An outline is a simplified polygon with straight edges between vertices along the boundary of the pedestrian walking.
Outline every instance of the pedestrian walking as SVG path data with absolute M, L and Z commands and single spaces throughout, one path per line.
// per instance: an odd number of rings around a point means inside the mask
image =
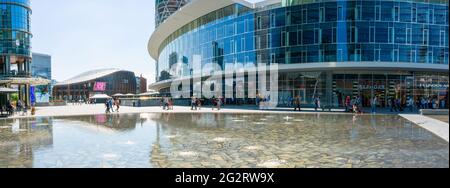
M 213 97 L 210 102 L 211 102 L 212 107 L 212 111 L 214 111 L 214 109 L 215 109 L 217 105 L 217 101 L 215 97 Z
M 121 100 L 120 99 L 116 99 L 115 102 L 116 108 L 116 112 L 119 113 L 120 105 L 121 107 Z
M 197 99 L 194 97 L 192 97 L 191 100 L 191 110 L 195 110 L 193 109 L 197 110 Z
M 22 111 L 23 105 L 22 101 L 20 100 L 18 100 L 16 106 L 16 114 L 18 114 Z
M 113 102 L 113 100 L 111 99 L 109 99 L 108 102 L 109 107 L 112 113 L 114 113 Z
M 217 104 L 216 102 L 217 106 L 217 108 L 219 112 L 221 110 L 221 106 L 223 102 L 221 97 L 220 96 L 217 100 Z
M 315 97 L 314 99 L 315 109 L 316 113 L 320 107 L 321 104 L 319 103 L 321 103 L 320 98 L 321 97 Z
M 409 108 L 410 112 L 413 112 L 414 108 L 414 100 L 412 98 L 408 98 L 407 103 L 407 107 Z
M 174 102 L 172 98 L 169 98 L 169 110 L 174 110 Z
M 370 111 L 374 114 L 377 113 L 378 98 L 375 96 L 371 101 L 371 105 L 372 111 Z
M 297 111 L 298 108 L 298 111 L 301 111 L 301 98 L 302 97 L 298 96 L 296 98 L 295 96 L 294 103 L 294 111 Z
M 106 107 L 105 113 L 108 114 L 110 113 L 110 109 L 109 102 L 107 99 L 105 103 L 105 109 Z
M 442 99 L 441 102 L 440 106 L 442 108 L 440 109 L 445 109 L 446 107 L 446 99 Z
M 202 104 L 202 103 L 201 99 L 196 99 L 197 106 L 198 110 L 201 110 Z
M 351 112 L 352 107 L 350 106 L 352 105 L 351 102 L 351 97 L 349 96 L 347 96 L 345 100 L 345 104 L 346 112 Z

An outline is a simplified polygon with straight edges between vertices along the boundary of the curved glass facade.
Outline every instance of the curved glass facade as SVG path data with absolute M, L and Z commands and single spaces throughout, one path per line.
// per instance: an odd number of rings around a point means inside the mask
M 247 63 L 263 62 L 285 64 L 331 62 L 371 62 L 375 61 L 441 64 L 448 64 L 448 4 L 408 2 L 402 1 L 337 1 L 303 4 L 258 11 L 248 9 L 240 5 L 233 5 L 213 12 L 194 21 L 175 32 L 161 45 L 158 63 L 158 80 L 168 79 L 169 66 L 181 61 L 188 64 L 192 61 L 193 55 L 201 55 L 203 64 L 216 61 L 220 64 Z M 185 76 L 190 75 L 190 71 L 181 73 Z M 182 75 L 170 75 L 174 78 Z
M 193 71 L 193 57 L 201 57 L 201 64 L 217 63 L 224 70 L 237 64 L 252 67 L 260 63 L 286 65 L 294 68 L 287 72 L 281 72 L 279 76 L 279 96 L 280 105 L 289 105 L 289 99 L 300 95 L 306 104 L 313 104 L 313 96 L 321 96 L 323 104 L 343 107 L 346 96 L 355 97 L 360 96 L 365 106 L 369 106 L 371 97 L 377 96 L 382 107 L 388 106 L 391 99 L 399 99 L 405 106 L 407 98 L 412 97 L 416 100 L 432 98 L 441 101 L 448 101 L 448 69 L 436 72 L 416 72 L 409 69 L 385 70 L 382 65 L 400 63 L 404 66 L 409 63 L 413 67 L 424 64 L 437 65 L 449 65 L 449 36 L 448 1 L 436 0 L 425 2 L 417 0 L 404 1 L 382 0 L 315 1 L 305 0 L 284 0 L 279 3 L 253 9 L 237 4 L 231 5 L 207 14 L 180 28 L 163 41 L 159 48 L 159 54 L 157 62 L 157 84 L 164 85 L 163 81 L 180 78 L 189 78 L 203 71 Z M 378 68 L 370 67 L 360 70 L 343 69 L 335 70 L 325 69 L 330 64 L 366 63 L 379 64 Z M 302 70 L 301 66 L 312 63 L 324 63 L 324 68 L 314 72 Z M 235 76 L 232 81 L 224 81 L 228 83 L 246 82 L 247 78 L 239 78 Z M 168 92 L 169 88 L 160 85 L 161 93 Z M 187 65 L 180 69 L 171 66 L 181 64 Z M 235 96 L 237 88 L 233 88 L 234 93 L 227 96 Z
M 31 57 L 31 51 L 30 53 L 31 46 L 30 42 L 32 37 L 30 30 L 30 19 L 31 13 L 30 4 L 29 0 L 0 0 L 0 13 L 1 18 L 0 27 L 0 55 L 15 55 L 20 56 Z
M 0 83 L 0 87 L 10 87 L 19 89 L 18 98 L 29 106 L 31 105 L 30 94 L 30 84 L 27 78 L 31 77 L 31 60 L 32 56 L 31 51 L 31 41 L 32 35 L 30 31 L 30 17 L 31 15 L 30 0 L 0 0 Z M 5 103 L 9 98 L 7 96 L 2 94 L 0 97 L 0 105 Z

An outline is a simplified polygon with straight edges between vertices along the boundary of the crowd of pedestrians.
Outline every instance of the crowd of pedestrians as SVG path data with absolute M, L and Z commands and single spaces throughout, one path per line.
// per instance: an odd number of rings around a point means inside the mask
M 107 99 L 105 103 L 106 111 L 107 114 L 116 112 L 119 113 L 120 108 L 121 104 L 121 100 L 119 99 L 115 99 L 109 98 L 111 99 Z M 115 107 L 115 111 L 114 109 Z
M 1 106 L 0 107 L 0 115 L 3 115 L 6 111 L 6 115 L 8 116 L 17 115 L 24 116 L 28 115 L 28 110 L 29 106 L 27 106 L 27 104 L 21 100 L 18 100 L 15 105 L 10 101 L 8 100 L 5 105 Z
M 174 110 L 174 102 L 172 98 L 168 97 L 164 97 L 162 98 L 161 99 L 161 104 L 160 104 L 163 110 L 170 111 L 170 110 Z

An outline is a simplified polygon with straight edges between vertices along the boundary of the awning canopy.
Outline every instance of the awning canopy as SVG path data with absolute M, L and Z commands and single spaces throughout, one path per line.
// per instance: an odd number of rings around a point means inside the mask
M 51 80 L 40 78 L 30 78 L 12 77 L 8 77 L 0 79 L 0 84 L 28 84 L 36 86 L 45 85 L 47 85 L 51 83 Z
M 125 95 L 123 94 L 120 93 L 113 95 L 113 97 L 120 97 Z
M 0 93 L 18 93 L 18 90 L 17 89 L 13 89 L 0 87 Z
M 140 96 L 151 96 L 158 95 L 161 93 L 157 92 L 146 92 L 148 93 L 144 93 L 137 95 Z
M 108 99 L 113 98 L 105 94 L 97 94 L 89 98 L 92 99 Z

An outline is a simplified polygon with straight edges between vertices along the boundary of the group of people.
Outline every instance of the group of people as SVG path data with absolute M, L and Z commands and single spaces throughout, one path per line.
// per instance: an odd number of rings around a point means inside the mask
M 112 113 L 116 112 L 118 113 L 120 109 L 121 101 L 120 99 L 114 99 L 110 98 L 112 99 L 107 99 L 105 103 L 106 109 L 106 113 Z M 114 107 L 116 107 L 116 110 L 114 110 Z
M 213 97 L 211 100 L 212 108 L 213 112 L 216 107 L 218 111 L 220 111 L 223 104 L 223 102 L 224 102 L 222 97 L 217 98 Z
M 352 98 L 349 96 L 347 96 L 345 100 L 345 104 L 346 112 L 359 113 L 363 113 L 364 111 L 363 112 L 362 100 L 360 96 L 356 96 Z M 376 103 L 377 102 L 376 99 L 372 101 Z
M 427 97 L 423 97 L 419 99 L 418 99 L 416 103 L 417 107 L 421 109 L 445 109 L 447 104 L 446 103 L 446 99 L 439 100 L 435 97 L 431 97 L 425 98 Z
M 6 104 L 6 105 L 0 107 L 0 115 L 3 115 L 4 112 L 6 112 L 8 116 L 14 115 L 16 112 L 16 114 L 24 116 L 28 114 L 28 106 L 22 100 L 18 100 L 16 104 L 14 105 L 8 100 Z
M 161 106 L 163 110 L 168 110 L 166 111 L 173 110 L 174 110 L 174 106 L 173 108 L 174 104 L 173 99 L 169 97 L 164 97 L 162 98 L 161 99 Z
M 302 98 L 299 96 L 294 97 L 296 98 L 289 99 L 293 101 L 291 103 L 294 107 L 294 111 L 301 111 L 301 104 Z M 314 108 L 316 112 L 320 109 L 322 108 L 321 97 L 319 96 L 314 96 L 313 99 L 314 104 Z
M 224 99 L 221 97 L 217 98 L 213 97 L 210 101 L 211 106 L 213 111 L 216 109 L 220 111 L 222 108 L 223 103 L 224 105 Z M 203 104 L 202 100 L 198 98 L 194 97 L 192 97 L 191 100 L 191 110 L 196 110 L 194 111 L 200 110 Z
M 195 111 L 200 110 L 201 110 L 202 103 L 201 100 L 195 97 L 192 97 L 191 100 L 191 110 L 197 110 Z

